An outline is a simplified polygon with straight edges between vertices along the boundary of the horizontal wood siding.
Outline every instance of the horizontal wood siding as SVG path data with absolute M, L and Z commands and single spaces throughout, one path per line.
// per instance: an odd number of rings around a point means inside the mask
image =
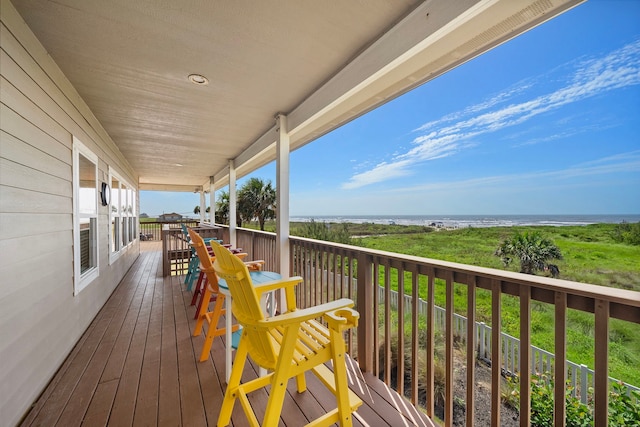
M 137 176 L 86 105 L 8 1 L 2 0 L 0 35 L 0 115 L 0 254 L 0 361 L 0 419 L 3 425 L 16 425 L 51 379 L 138 256 L 140 247 L 136 241 L 113 264 L 109 264 L 108 208 L 100 206 L 98 214 L 100 276 L 74 298 L 73 291 L 73 226 L 72 137 L 76 136 L 98 156 L 98 180 L 107 181 L 110 166 L 131 183 L 137 183 Z M 99 420 L 107 401 L 97 400 L 90 414 L 92 419 Z M 113 383 L 101 384 L 100 396 L 109 396 Z

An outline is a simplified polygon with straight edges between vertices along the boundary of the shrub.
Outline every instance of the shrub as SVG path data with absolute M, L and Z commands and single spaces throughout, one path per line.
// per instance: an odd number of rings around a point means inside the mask
M 629 244 L 632 245 L 640 245 L 640 222 L 636 223 L 629 223 L 624 221 L 615 227 L 612 233 L 612 237 L 616 242 Z
M 633 426 L 640 425 L 640 392 L 634 390 L 629 393 L 623 382 L 613 384 L 609 397 L 609 427 Z M 532 375 L 531 384 L 531 425 L 538 427 L 553 427 L 554 387 L 552 376 L 547 373 Z M 566 427 L 581 427 L 594 425 L 592 389 L 589 390 L 588 404 L 584 404 L 577 398 L 572 396 L 573 389 L 568 382 L 565 390 L 566 402 Z M 517 377 L 507 378 L 505 389 L 502 394 L 502 398 L 505 404 L 518 409 L 519 405 L 519 386 Z
M 626 386 L 621 382 L 612 384 L 612 389 L 609 398 L 609 426 L 635 426 L 640 425 L 640 392 L 634 390 L 629 393 Z
M 296 232 L 299 236 L 307 238 L 332 242 L 347 244 L 353 243 L 349 231 L 347 223 L 333 224 L 329 224 L 325 222 L 317 222 L 312 220 L 303 224 L 302 224 Z
M 506 268 L 514 259 L 520 260 L 520 273 L 532 274 L 547 267 L 547 261 L 554 259 L 562 259 L 562 255 L 559 248 L 549 239 L 542 236 L 538 231 L 533 232 L 515 233 L 512 237 L 502 241 L 496 250 L 494 254 L 500 258 Z

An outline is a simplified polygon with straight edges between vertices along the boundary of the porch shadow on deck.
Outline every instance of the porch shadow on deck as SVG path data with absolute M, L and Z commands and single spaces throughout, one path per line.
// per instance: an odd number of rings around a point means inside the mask
M 169 425 L 198 426 L 215 425 L 226 385 L 224 379 L 224 338 L 215 338 L 208 362 L 197 362 L 204 337 L 192 337 L 194 307 L 190 307 L 191 295 L 180 282 L 180 277 L 162 277 L 161 242 L 141 242 L 141 255 L 111 296 L 23 421 L 22 425 L 69 426 L 84 424 L 90 426 Z M 434 426 L 430 420 L 374 376 L 360 373 L 355 362 L 350 361 L 350 386 L 365 402 L 355 414 L 354 426 Z M 333 395 L 312 375 L 307 375 L 308 391 L 299 395 L 295 389 L 295 381 L 291 381 L 279 425 L 298 427 L 335 407 Z M 267 393 L 261 390 L 250 395 L 259 419 L 263 416 Z M 237 403 L 232 419 L 233 426 L 249 425 Z M 245 379 L 257 375 L 254 367 L 250 365 L 244 372 Z

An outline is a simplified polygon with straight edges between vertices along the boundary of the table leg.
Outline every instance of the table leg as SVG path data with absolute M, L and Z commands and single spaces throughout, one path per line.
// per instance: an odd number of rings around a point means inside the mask
M 232 306 L 231 295 L 225 297 L 225 307 L 226 311 L 225 316 L 225 325 L 226 350 L 225 364 L 226 380 L 228 384 L 230 378 L 232 366 Z
M 274 313 L 271 307 L 268 307 L 268 303 L 267 302 L 269 298 L 270 295 L 272 295 L 273 291 L 268 293 L 261 296 L 261 305 L 264 313 L 268 313 L 267 314 L 268 317 L 272 317 Z M 259 367 L 258 376 L 261 377 L 265 376 L 267 374 L 267 370 L 261 367 Z

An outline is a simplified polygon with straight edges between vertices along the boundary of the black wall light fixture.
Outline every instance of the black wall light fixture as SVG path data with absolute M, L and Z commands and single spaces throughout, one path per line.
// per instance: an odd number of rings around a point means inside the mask
M 101 193 L 100 191 L 101 202 L 102 206 L 106 206 L 109 205 L 110 201 L 111 190 L 109 186 L 106 182 L 102 182 L 101 185 Z

